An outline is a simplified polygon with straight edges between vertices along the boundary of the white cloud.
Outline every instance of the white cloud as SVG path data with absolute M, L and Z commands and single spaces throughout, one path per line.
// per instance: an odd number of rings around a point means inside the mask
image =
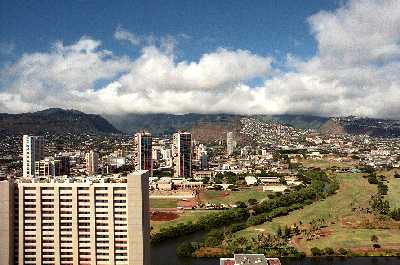
M 127 41 L 131 43 L 132 45 L 136 45 L 137 46 L 142 44 L 143 40 L 142 38 L 126 30 L 120 26 L 118 26 L 118 27 L 114 33 L 114 38 L 121 41 Z
M 171 37 L 155 38 L 137 36 L 120 27 L 115 32 L 115 38 L 142 47 L 139 58 L 117 57 L 110 51 L 102 49 L 99 41 L 86 37 L 71 45 L 56 43 L 51 51 L 44 53 L 25 54 L 14 64 L 1 70 L 0 111 L 18 112 L 53 107 L 77 108 L 84 111 L 102 113 L 157 112 L 179 113 L 194 112 L 208 113 L 212 112 L 253 113 L 307 113 L 327 115 L 362 115 L 378 117 L 400 118 L 400 0 L 353 0 L 331 12 L 322 11 L 310 17 L 308 21 L 318 46 L 318 53 L 307 61 L 289 54 L 287 61 L 292 70 L 283 73 L 271 68 L 272 58 L 258 55 L 245 50 L 229 50 L 221 48 L 201 56 L 198 61 L 177 61 L 174 50 L 176 39 Z M 246 85 L 254 78 L 265 79 L 264 83 L 256 88 Z

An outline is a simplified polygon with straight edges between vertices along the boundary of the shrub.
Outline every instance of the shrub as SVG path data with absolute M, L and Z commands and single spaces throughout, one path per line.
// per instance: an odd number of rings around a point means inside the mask
M 176 250 L 176 252 L 177 256 L 182 257 L 192 257 L 192 256 L 196 249 L 191 243 L 186 242 L 179 245 L 178 246 Z
M 328 255 L 333 255 L 335 253 L 333 249 L 329 247 L 326 247 L 324 250 L 325 254 Z
M 256 205 L 258 202 L 256 199 L 252 198 L 251 197 L 248 201 L 249 204 L 252 205 Z
M 397 221 L 400 221 L 400 208 L 399 208 L 392 210 L 390 213 L 390 217 Z
M 338 254 L 345 256 L 351 253 L 350 252 L 350 251 L 344 248 L 341 248 L 337 250 Z
M 320 249 L 317 247 L 313 247 L 312 249 L 311 247 L 311 252 L 313 256 L 320 256 L 324 254 L 324 251 Z

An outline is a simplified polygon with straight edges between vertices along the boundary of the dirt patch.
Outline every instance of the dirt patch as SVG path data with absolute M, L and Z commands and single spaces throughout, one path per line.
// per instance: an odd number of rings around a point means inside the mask
M 177 207 L 182 207 L 186 209 L 192 209 L 196 207 L 197 205 L 196 201 L 193 199 L 189 200 L 181 200 L 177 202 Z
M 220 256 L 220 255 L 225 253 L 225 250 L 221 248 L 204 247 L 201 247 L 195 252 L 195 256 L 198 257 L 207 257 Z
M 222 198 L 226 197 L 230 195 L 228 192 L 223 192 L 219 194 L 218 197 L 222 197 Z
M 151 213 L 151 221 L 169 221 L 177 219 L 180 216 L 176 213 L 174 212 L 162 212 L 156 211 Z
M 380 218 L 372 214 L 359 214 L 357 215 L 344 217 L 340 219 L 341 225 L 341 226 L 345 228 L 358 229 L 395 229 L 399 227 L 400 223 L 390 219 Z

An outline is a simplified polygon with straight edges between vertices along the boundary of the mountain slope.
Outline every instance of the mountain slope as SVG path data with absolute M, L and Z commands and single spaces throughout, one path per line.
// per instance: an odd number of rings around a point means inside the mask
M 67 110 L 55 108 L 45 110 L 31 113 L 13 114 L 0 114 L 0 134 L 40 134 L 49 133 L 53 134 L 76 133 L 99 134 L 121 133 L 116 128 L 100 115 L 92 114 L 86 114 L 82 112 L 74 110 Z
M 132 134 L 141 130 L 147 130 L 156 136 L 167 135 L 171 134 L 179 130 L 184 130 L 191 131 L 195 126 L 207 124 L 209 128 L 212 124 L 213 125 L 226 127 L 240 119 L 241 115 L 225 114 L 192 114 L 175 115 L 173 114 L 130 114 L 121 116 L 115 115 L 104 115 L 104 117 L 110 121 L 115 127 L 124 132 Z

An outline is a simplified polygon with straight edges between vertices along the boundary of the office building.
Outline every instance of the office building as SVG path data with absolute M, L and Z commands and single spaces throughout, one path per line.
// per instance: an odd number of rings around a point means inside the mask
M 200 157 L 200 169 L 203 170 L 208 170 L 208 156 L 206 151 L 202 151 Z
M 2 223 L 0 234 L 2 241 L 0 245 L 0 264 L 32 264 L 65 265 L 69 264 L 90 265 L 150 265 L 149 226 L 149 171 L 136 171 L 123 178 L 109 179 L 101 183 L 87 182 L 74 182 L 52 183 L 46 182 L 12 183 L 8 181 L 0 181 L 0 191 L 3 197 L 1 202 L 0 216 Z
M 187 132 L 178 132 L 173 135 L 173 151 L 174 173 L 175 177 L 191 178 L 192 162 L 192 144 L 191 133 Z
M 235 142 L 233 132 L 228 132 L 227 135 L 226 143 L 227 147 L 227 153 L 228 155 L 232 155 L 236 147 L 236 140 Z
M 70 172 L 69 157 L 58 157 L 56 158 L 50 157 L 35 162 L 35 175 L 36 177 L 57 176 L 69 175 Z
M 23 176 L 24 178 L 31 177 L 35 177 L 35 162 L 40 160 L 44 158 L 43 141 L 44 141 L 42 136 L 37 136 L 23 135 Z
M 153 165 L 152 156 L 152 136 L 150 133 L 144 132 L 139 132 L 141 133 L 136 133 L 134 139 L 135 149 L 136 147 L 135 156 L 135 166 L 137 170 L 148 170 L 152 172 Z
M 94 152 L 93 150 L 85 154 L 86 172 L 87 175 L 92 175 L 98 172 L 98 166 L 99 156 L 97 152 Z

